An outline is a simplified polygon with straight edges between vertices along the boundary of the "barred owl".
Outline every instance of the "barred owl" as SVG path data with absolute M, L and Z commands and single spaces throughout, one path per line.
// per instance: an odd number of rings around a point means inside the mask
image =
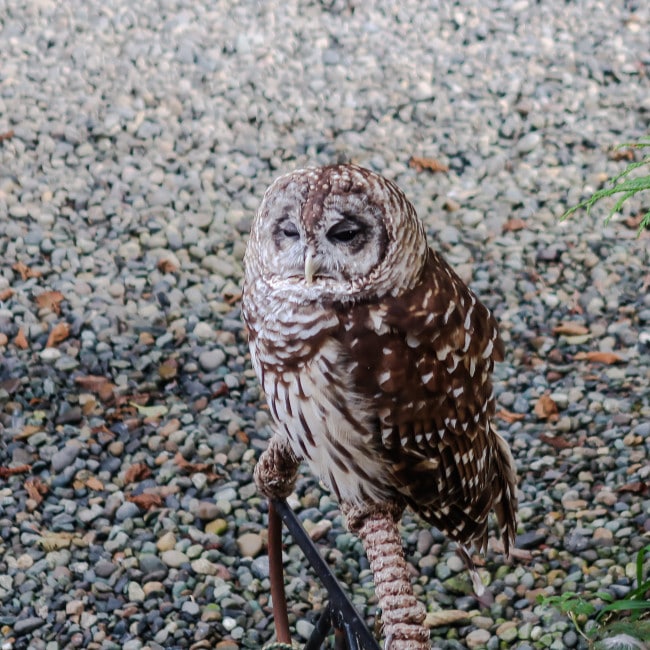
M 508 446 L 490 422 L 495 410 L 491 379 L 494 362 L 502 360 L 504 350 L 494 317 L 438 253 L 428 246 L 422 224 L 403 192 L 389 180 L 353 164 L 299 170 L 278 178 L 266 192 L 255 219 L 246 253 L 243 316 L 249 332 L 252 363 L 266 395 L 276 429 L 272 442 L 275 479 L 256 477 L 266 495 L 281 496 L 290 490 L 297 462 L 302 459 L 348 510 L 395 505 L 399 512 L 407 506 L 458 543 L 486 547 L 488 514 L 494 509 L 506 550 L 514 539 L 516 502 L 514 465 Z

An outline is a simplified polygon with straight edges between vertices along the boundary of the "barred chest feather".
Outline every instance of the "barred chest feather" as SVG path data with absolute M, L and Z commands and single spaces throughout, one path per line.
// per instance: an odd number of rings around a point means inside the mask
M 297 364 L 269 363 L 260 341 L 251 344 L 254 367 L 261 380 L 279 434 L 288 439 L 296 456 L 305 460 L 314 474 L 341 500 L 350 502 L 381 501 L 390 497 L 391 492 L 384 480 L 386 473 L 385 462 L 378 453 L 371 453 L 375 443 L 371 424 L 372 411 L 360 396 L 356 395 L 351 384 L 351 373 L 339 342 L 332 338 L 327 338 L 313 355 Z M 261 361 L 266 356 L 267 362 Z

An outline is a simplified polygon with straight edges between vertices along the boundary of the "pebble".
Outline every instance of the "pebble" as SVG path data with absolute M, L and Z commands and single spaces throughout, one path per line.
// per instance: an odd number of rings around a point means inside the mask
M 33 616 L 28 616 L 15 622 L 13 626 L 13 631 L 16 635 L 21 636 L 33 631 L 45 624 L 45 620 L 39 617 Z
M 161 559 L 166 566 L 174 568 L 179 568 L 184 564 L 188 564 L 190 560 L 186 554 L 182 552 L 175 549 L 171 549 L 173 550 L 168 550 L 161 553 Z
M 69 467 L 75 460 L 81 451 L 81 446 L 75 443 L 68 443 L 60 450 L 55 453 L 54 454 L 51 459 L 51 467 L 53 472 L 56 473 L 62 472 L 65 468 Z
M 261 551 L 263 547 L 263 541 L 261 536 L 256 533 L 244 533 L 237 538 L 237 545 L 240 554 L 244 557 L 256 557 Z
M 487 630 L 479 628 L 469 632 L 465 638 L 465 642 L 468 648 L 472 649 L 477 648 L 484 648 L 490 639 L 492 634 Z

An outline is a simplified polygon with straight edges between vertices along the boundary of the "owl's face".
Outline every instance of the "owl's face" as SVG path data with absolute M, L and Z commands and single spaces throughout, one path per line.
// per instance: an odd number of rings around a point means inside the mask
M 387 180 L 367 170 L 351 165 L 339 165 L 323 168 L 300 170 L 277 179 L 266 192 L 253 226 L 246 258 L 247 283 L 261 278 L 273 289 L 297 296 L 299 291 L 302 300 L 354 298 L 369 292 L 394 293 L 408 286 L 421 269 L 426 243 L 422 227 L 411 205 L 401 191 Z

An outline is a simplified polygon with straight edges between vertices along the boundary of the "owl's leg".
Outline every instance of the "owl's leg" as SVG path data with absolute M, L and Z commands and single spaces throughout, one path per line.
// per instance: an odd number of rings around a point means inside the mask
M 298 467 L 300 462 L 293 452 L 287 440 L 276 434 L 272 437 L 266 450 L 262 453 L 254 471 L 254 479 L 259 491 L 268 498 L 284 499 L 292 492 L 296 481 Z
M 267 448 L 262 454 L 254 470 L 254 479 L 260 493 L 269 498 L 268 550 L 273 611 L 278 642 L 291 645 L 282 563 L 282 523 L 273 503 L 274 499 L 282 500 L 292 492 L 295 484 L 299 462 L 290 447 L 287 440 L 275 434 L 271 439 Z
M 385 650 L 431 650 L 429 631 L 423 624 L 426 612 L 424 606 L 416 600 L 411 585 L 408 570 L 404 556 L 401 537 L 397 525 L 403 510 L 402 505 L 368 506 L 353 506 L 343 504 L 342 509 L 346 517 L 348 528 L 362 540 L 374 576 L 375 588 L 382 613 L 382 621 L 386 638 Z

